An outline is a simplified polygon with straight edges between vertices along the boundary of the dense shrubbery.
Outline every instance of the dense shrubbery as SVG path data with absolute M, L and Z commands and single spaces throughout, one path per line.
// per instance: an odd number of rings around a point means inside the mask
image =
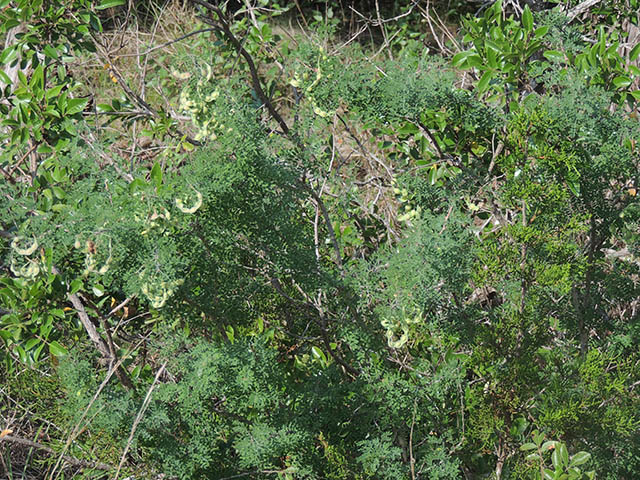
M 176 94 L 162 106 L 137 93 L 107 43 L 94 5 L 78 0 L 71 3 L 7 2 L 5 31 L 38 17 L 48 26 L 15 35 L 22 49 L 6 49 L 0 61 L 21 71 L 4 92 L 2 211 L 3 264 L 0 278 L 3 396 L 10 402 L 0 408 L 11 432 L 2 442 L 5 466 L 55 477 L 71 465 L 76 475 L 95 476 L 91 468 L 138 478 L 281 478 L 285 479 L 632 478 L 639 467 L 638 320 L 640 233 L 640 205 L 636 197 L 640 129 L 635 116 L 639 47 L 619 54 L 619 32 L 580 30 L 561 12 L 508 11 L 518 2 L 498 3 L 466 21 L 454 58 L 437 57 L 414 42 L 390 41 L 394 28 L 403 35 L 420 23 L 420 9 L 381 26 L 385 61 L 362 44 L 343 45 L 335 32 L 346 24 L 327 10 L 303 20 L 313 25 L 299 37 L 284 35 L 274 13 L 260 7 L 232 18 L 206 2 L 193 2 L 208 30 L 183 40 L 191 46 L 149 66 L 157 73 L 143 84 Z M 124 98 L 78 98 L 74 93 L 88 87 L 64 77 L 65 68 L 84 78 L 74 61 L 95 51 L 104 68 L 92 73 L 123 89 Z M 22 444 L 55 454 L 32 462 L 15 453 Z M 118 151 L 116 134 L 134 138 Z M 120 4 L 106 0 L 98 11 Z

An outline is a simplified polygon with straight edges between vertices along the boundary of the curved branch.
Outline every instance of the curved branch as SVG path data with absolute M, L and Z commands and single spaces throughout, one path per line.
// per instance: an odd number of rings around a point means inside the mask
M 249 69 L 252 81 L 252 85 L 257 95 L 266 107 L 270 114 L 278 123 L 285 134 L 289 134 L 289 127 L 267 96 L 262 88 L 256 66 L 250 54 L 244 48 L 238 39 L 232 32 L 225 15 L 219 7 L 215 6 L 204 0 L 191 0 L 195 3 L 216 14 L 219 20 L 219 24 L 208 18 L 204 17 L 200 17 L 202 21 L 222 31 L 228 38 L 236 50 L 245 60 Z

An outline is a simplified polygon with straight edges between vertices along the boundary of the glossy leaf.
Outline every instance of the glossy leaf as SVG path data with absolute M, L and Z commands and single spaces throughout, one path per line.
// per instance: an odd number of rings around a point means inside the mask
M 533 16 L 528 4 L 524 8 L 522 15 L 522 24 L 526 30 L 530 32 L 531 31 L 533 30 Z
M 124 5 L 125 4 L 125 0 L 105 0 L 99 4 L 96 8 L 98 10 L 102 10 L 117 6 Z
M 494 76 L 494 72 L 489 70 L 482 75 L 482 76 L 477 85 L 477 89 L 479 93 L 484 93 L 487 89 L 491 80 Z
M 565 59 L 565 54 L 559 51 L 555 50 L 548 50 L 543 53 L 544 57 L 550 61 L 555 62 L 563 62 Z
M 570 465 L 573 467 L 579 466 L 584 464 L 588 462 L 591 458 L 591 454 L 583 451 L 576 453 L 571 459 Z
M 632 81 L 629 77 L 625 76 L 618 76 L 613 79 L 612 82 L 616 88 L 623 88 L 627 87 L 631 85 Z
M 53 341 L 49 343 L 49 351 L 52 355 L 57 357 L 60 356 L 66 356 L 68 353 L 67 349 L 61 345 L 61 344 L 56 341 Z

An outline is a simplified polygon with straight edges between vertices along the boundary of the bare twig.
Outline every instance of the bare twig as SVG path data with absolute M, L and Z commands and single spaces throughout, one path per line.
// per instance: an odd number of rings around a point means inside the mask
M 337 114 L 338 118 L 345 128 L 350 137 L 356 142 L 364 155 L 369 157 L 373 159 L 377 163 L 383 167 L 389 176 L 390 179 L 394 177 L 393 173 L 390 168 L 375 155 L 369 152 L 355 134 L 351 130 L 346 122 L 341 115 Z
M 593 6 L 599 3 L 602 0 L 586 0 L 578 5 L 572 9 L 567 13 L 567 17 L 571 20 L 573 20 L 579 15 Z
M 167 362 L 165 362 L 160 368 L 156 374 L 154 379 L 146 394 L 145 398 L 135 419 L 132 425 L 131 431 L 114 476 L 114 480 L 117 480 L 121 469 L 124 463 L 128 450 L 130 447 L 136 430 L 146 410 L 151 399 L 151 395 L 160 377 L 166 368 Z
M 102 61 L 109 66 L 110 72 L 117 84 L 121 87 L 127 98 L 129 99 L 145 112 L 145 116 L 151 116 L 158 117 L 162 113 L 155 109 L 130 87 L 120 72 L 116 67 L 109 51 L 95 36 L 91 36 L 95 45 L 98 53 L 102 57 Z M 202 145 L 200 142 L 182 133 L 179 129 L 175 129 L 175 133 L 170 133 L 169 136 L 180 138 L 185 137 L 188 142 L 194 145 Z
M 64 455 L 70 446 L 85 428 L 86 424 L 83 423 L 88 413 L 102 391 L 107 385 L 114 373 L 119 369 L 126 358 L 128 358 L 129 354 L 136 349 L 147 339 L 148 335 L 142 339 L 118 360 L 114 365 L 110 365 L 106 375 L 96 391 L 94 395 L 85 408 L 80 418 L 71 432 L 56 463 L 53 468 L 49 476 L 50 479 L 55 479 L 54 474 L 57 470 L 62 460 Z
M 209 32 L 219 30 L 214 27 L 209 27 L 207 28 L 199 29 L 183 35 L 172 40 L 166 42 L 160 45 L 158 45 L 140 53 L 124 54 L 118 56 L 122 58 L 126 57 L 139 56 L 145 56 L 151 53 L 156 51 L 167 47 L 197 34 Z
M 23 438 L 10 435 L 6 435 L 0 438 L 0 443 L 4 441 L 33 448 L 44 451 L 48 453 L 56 455 L 58 453 L 48 446 Z M 79 467 L 96 469 L 101 470 L 112 470 L 114 467 L 105 463 L 89 461 L 75 458 L 68 455 L 62 455 L 62 460 L 71 465 Z
M 234 475 L 227 477 L 222 478 L 219 480 L 228 480 L 261 474 L 281 474 L 289 472 L 289 468 L 279 470 L 257 470 L 243 473 Z
M 231 30 L 225 15 L 220 8 L 209 3 L 203 0 L 190 0 L 193 2 L 205 8 L 209 11 L 215 13 L 220 23 L 218 23 L 207 17 L 200 17 L 202 21 L 220 30 L 225 34 L 236 50 L 245 60 L 249 69 L 254 90 L 271 115 L 277 122 L 286 135 L 290 132 L 287 124 L 275 108 L 267 96 L 262 88 L 260 79 L 254 62 L 252 57 L 244 48 L 240 42 Z
M 78 294 L 74 293 L 67 296 L 75 309 L 79 319 L 92 342 L 104 358 L 112 365 L 116 359 L 109 344 L 101 337 L 92 321 L 90 319 Z M 130 389 L 134 387 L 125 369 L 118 363 L 116 375 L 126 389 Z M 54 274 L 61 274 L 55 266 L 51 268 Z
M 13 177 L 10 172 L 6 171 L 3 167 L 0 166 L 0 171 L 7 181 L 8 181 L 12 184 L 16 184 L 16 180 Z
M 342 256 L 335 232 L 326 207 L 320 196 L 303 180 L 301 183 L 302 187 L 310 193 L 317 205 L 319 207 L 326 225 L 336 256 L 336 262 L 341 269 L 342 267 Z
M 413 10 L 418 4 L 420 0 L 414 0 L 407 11 L 394 17 L 386 19 L 381 18 L 378 11 L 377 19 L 368 18 L 350 5 L 350 9 L 361 18 L 374 26 L 378 26 L 382 24 L 396 21 L 411 14 Z
M 416 479 L 415 470 L 415 459 L 413 453 L 413 434 L 415 423 L 417 407 L 417 401 L 418 400 L 414 399 L 414 404 L 413 408 L 412 421 L 410 429 L 409 440 L 409 447 L 410 465 L 411 479 L 414 480 Z

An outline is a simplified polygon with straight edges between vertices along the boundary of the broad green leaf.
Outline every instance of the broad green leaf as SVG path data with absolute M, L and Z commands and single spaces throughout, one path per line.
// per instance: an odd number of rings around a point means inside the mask
M 97 111 L 100 112 L 112 112 L 114 111 L 113 107 L 109 104 L 104 103 L 100 103 L 98 104 L 97 105 Z
M 548 26 L 542 26 L 538 28 L 537 28 L 534 33 L 535 38 L 538 39 L 544 36 L 548 32 L 550 27 Z
M 579 196 L 580 194 L 580 185 L 579 181 L 571 179 L 567 179 L 567 184 L 570 190 L 575 196 Z
M 326 357 L 322 351 L 318 347 L 314 346 L 312 346 L 311 349 L 312 354 L 314 357 L 319 359 L 323 361 L 324 362 L 326 362 Z
M 49 106 L 45 111 L 46 114 L 57 119 L 59 119 L 61 118 L 61 114 L 60 113 L 56 108 L 55 106 Z
M 225 331 L 228 338 L 231 343 L 234 343 L 235 337 L 235 332 L 232 326 L 230 325 L 226 327 Z
M 56 198 L 60 199 L 64 199 L 66 196 L 66 194 L 63 189 L 57 186 L 52 186 L 51 189 Z
M 436 176 L 437 172 L 437 166 L 435 165 L 431 167 L 428 173 L 427 178 L 428 182 L 432 185 L 436 185 L 435 184 L 437 180 Z
M 478 92 L 482 93 L 486 91 L 488 87 L 490 82 L 494 75 L 493 71 L 487 70 L 482 76 L 480 80 L 477 85 L 477 88 Z
M 565 59 L 565 54 L 559 51 L 555 50 L 548 50 L 543 53 L 544 57 L 550 61 L 555 62 L 563 62 Z
M 629 60 L 631 61 L 635 61 L 640 55 L 640 43 L 638 43 L 630 52 L 629 56 Z
M 12 82 L 9 76 L 1 69 L 0 70 L 0 80 L 7 85 L 11 85 Z
M 48 101 L 50 99 L 58 96 L 63 88 L 64 88 L 64 85 L 60 84 L 46 90 L 45 97 Z
M 485 39 L 485 46 L 487 47 L 487 51 L 492 50 L 496 53 L 498 53 L 509 52 L 510 50 L 506 44 L 500 45 L 497 43 L 489 39 Z
M 586 463 L 590 460 L 592 454 L 582 451 L 577 453 L 571 458 L 570 466 L 574 467 L 585 464 Z
M 15 350 L 17 353 L 19 358 L 22 363 L 27 363 L 27 356 L 25 350 L 19 345 L 14 345 Z
M 17 75 L 21 85 L 26 87 L 27 85 L 28 87 L 28 81 L 26 76 L 22 70 L 17 71 Z
M 83 283 L 81 279 L 78 278 L 73 280 L 70 284 L 70 294 L 74 294 L 81 290 L 83 287 Z
M 64 168 L 60 168 L 56 167 L 51 172 L 51 176 L 54 181 L 58 182 L 62 182 L 66 177 Z
M 67 115 L 73 115 L 82 111 L 83 111 L 88 102 L 88 98 L 73 98 L 67 100 L 67 112 L 66 110 Z
M 465 51 L 457 54 L 453 56 L 452 61 L 452 65 L 455 67 L 460 67 L 465 63 L 468 56 L 474 54 L 474 52 L 472 51 Z
M 123 5 L 125 2 L 125 0 L 104 0 L 101 4 L 96 7 L 97 10 L 102 10 L 113 7 Z
M 522 24 L 525 29 L 525 30 L 529 32 L 533 30 L 533 16 L 531 11 L 528 5 L 526 5 L 523 11 L 522 18 Z
M 520 448 L 521 451 L 526 451 L 536 449 L 537 447 L 535 443 L 530 442 L 522 445 Z
M 484 65 L 483 59 L 478 55 L 472 55 L 467 58 L 466 68 L 482 68 Z
M 525 56 L 528 57 L 532 56 L 535 53 L 541 48 L 542 44 L 541 40 L 536 40 L 531 43 L 531 45 L 526 49 L 525 54 Z
M 45 144 L 40 144 L 42 145 L 39 145 L 36 151 L 38 153 L 47 154 L 45 153 L 50 153 L 54 150 L 51 147 Z
M 561 463 L 563 467 L 568 465 L 569 459 L 568 451 L 565 444 L 563 443 L 559 443 L 557 447 L 557 450 L 560 456 Z
M 63 93 L 62 95 L 58 97 L 57 103 L 58 111 L 62 114 L 66 114 L 67 104 L 67 98 L 65 94 Z
M 147 185 L 147 184 L 144 179 L 139 178 L 135 178 L 129 185 L 129 191 L 130 193 L 134 193 L 139 190 L 143 190 Z
M 271 27 L 267 24 L 266 23 L 262 26 L 261 30 L 261 34 L 264 40 L 269 41 L 272 37 L 272 31 Z
M 418 127 L 414 124 L 410 122 L 408 122 L 398 129 L 396 133 L 401 135 L 414 134 L 418 133 L 419 131 Z
M 50 45 L 46 45 L 43 50 L 44 54 L 48 57 L 53 59 L 56 60 L 58 59 L 58 52 L 54 47 Z
M 4 49 L 0 55 L 0 64 L 6 64 L 10 63 L 15 59 L 17 58 L 17 45 L 12 45 Z
M 616 88 L 623 88 L 627 87 L 631 85 L 632 81 L 629 77 L 625 76 L 618 76 L 613 79 L 612 82 Z
M 455 67 L 462 68 L 464 69 L 469 68 L 478 61 L 482 64 L 482 60 L 477 53 L 473 50 L 469 50 L 456 54 L 452 59 L 452 65 Z
M 61 344 L 56 341 L 52 341 L 49 345 L 49 350 L 51 354 L 52 355 L 57 357 L 60 356 L 66 356 L 68 353 L 67 349 L 61 345 Z
M 45 347 L 45 343 L 43 342 L 42 341 L 33 353 L 32 351 L 32 356 L 35 362 L 37 362 L 44 347 Z
M 493 69 L 497 69 L 498 67 L 497 57 L 496 52 L 492 49 L 487 49 L 486 54 L 487 52 L 487 63 L 489 67 Z
M 562 464 L 562 459 L 559 450 L 556 448 L 552 453 L 551 459 L 552 461 L 553 466 L 557 469 L 561 468 Z
M 155 187 L 160 187 L 162 183 L 162 171 L 160 166 L 158 162 L 156 162 L 152 168 L 150 175 L 152 182 L 157 186 Z
M 542 444 L 541 449 L 544 452 L 555 448 L 557 443 L 556 441 L 547 441 Z

